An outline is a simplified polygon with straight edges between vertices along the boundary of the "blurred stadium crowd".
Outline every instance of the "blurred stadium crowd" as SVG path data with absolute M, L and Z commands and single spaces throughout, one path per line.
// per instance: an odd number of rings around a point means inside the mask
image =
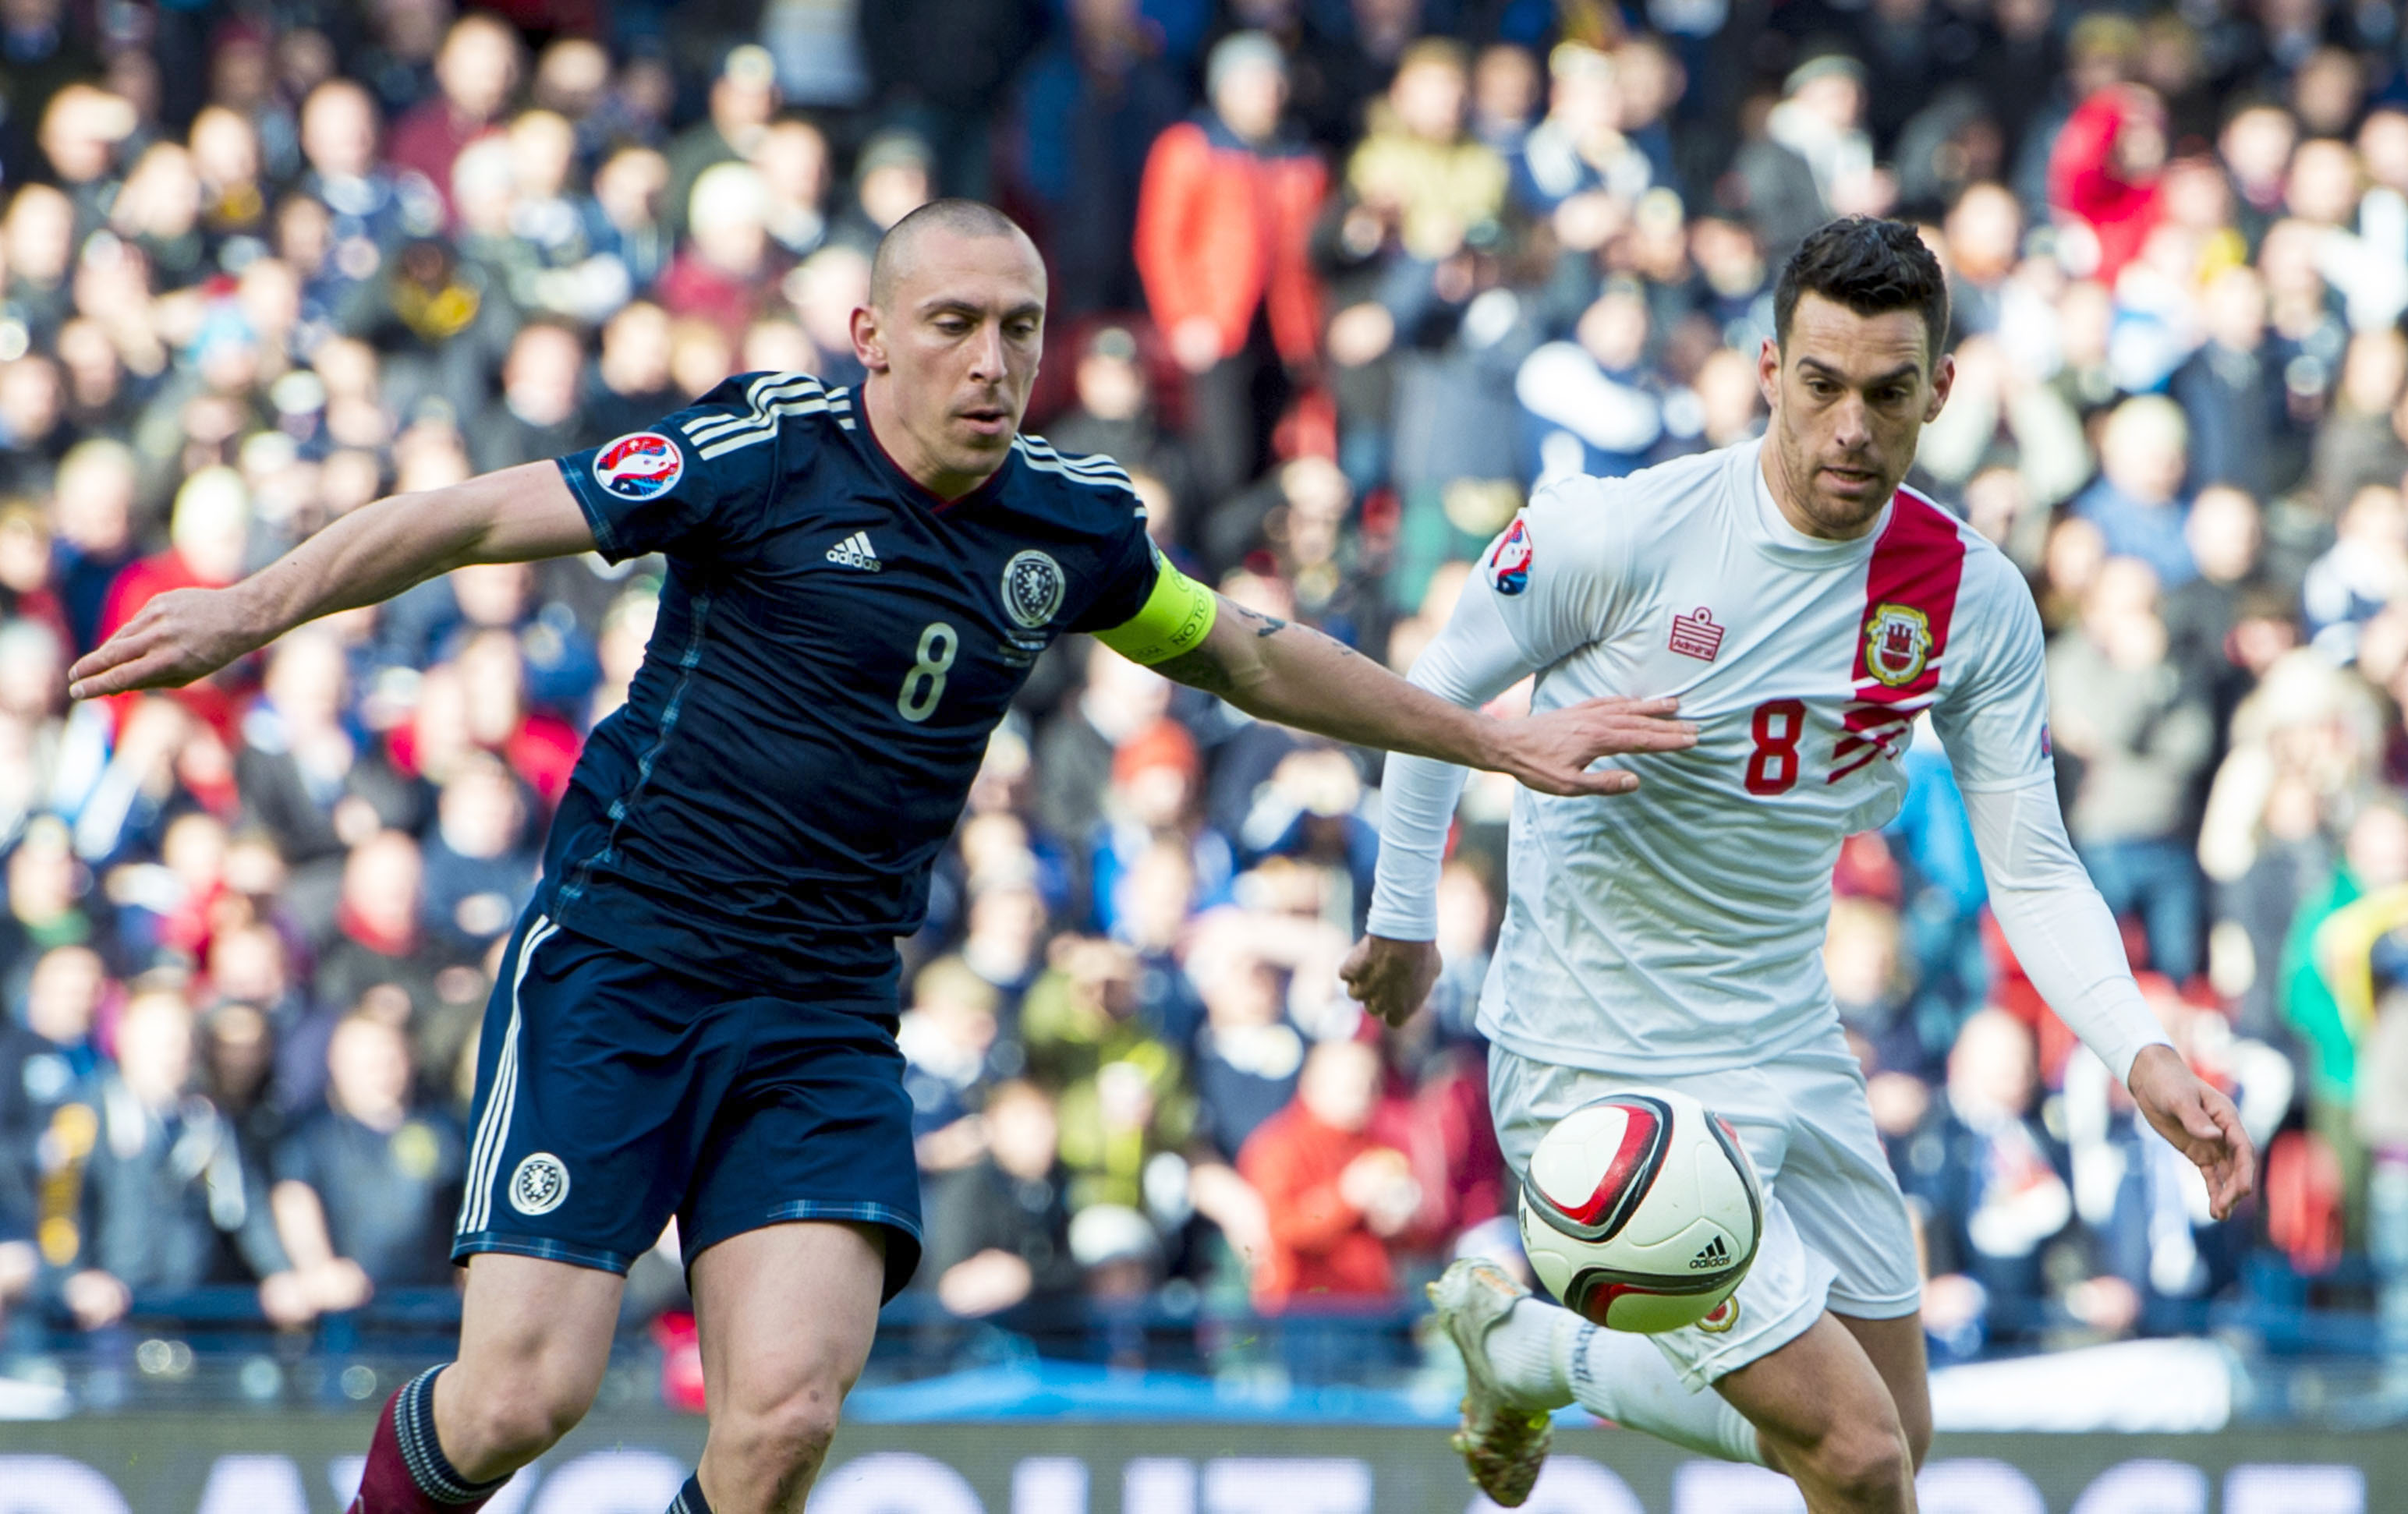
M 0 7 L 0 1302 L 22 1346 L 238 1285 L 281 1326 L 443 1285 L 479 1015 L 583 733 L 619 703 L 652 626 L 658 564 L 476 567 L 302 631 L 201 688 L 68 708 L 62 669 L 159 592 L 233 581 L 344 510 L 637 430 L 732 371 L 789 368 L 857 382 L 846 331 L 879 232 L 936 192 L 994 198 L 1033 229 L 1054 269 L 1052 355 L 1031 426 L 1130 467 L 1166 550 L 1232 595 L 1408 666 L 1461 589 L 1469 560 L 1543 478 L 1630 470 L 1760 429 L 1755 358 L 1784 253 L 1833 212 L 1912 217 L 1952 270 L 1956 393 L 1923 442 L 1920 476 L 2027 570 L 2051 632 L 2055 743 L 2072 831 L 2176 1041 L 2270 1143 L 2262 1201 L 2214 1225 L 2199 1184 L 2037 1001 L 1996 936 L 1945 757 L 1926 736 L 1899 821 L 1847 847 L 1827 955 L 1928 1253 L 1928 1322 L 1941 1353 L 2200 1327 L 2209 1304 L 2266 1287 L 2408 1321 L 2408 48 L 2397 6 L 2319 0 L 2185 0 L 2178 7 L 2004 0 L 709 0 L 677 7 L 538 0 L 455 14 L 450 0 L 7 0 Z M 1080 1324 L 1135 1311 L 1379 1316 L 1458 1248 L 1511 1249 L 1512 1191 L 1488 1129 L 1474 1006 L 1497 909 L 1507 792 L 1475 781 L 1441 892 L 1446 978 L 1416 1025 L 1375 1037 L 1335 983 L 1375 862 L 1377 762 L 1263 726 L 1082 642 L 1046 657 L 993 747 L 910 964 L 901 1026 L 928 1195 L 923 1318 L 996 1319 L 1126 1356 L 1135 1337 Z

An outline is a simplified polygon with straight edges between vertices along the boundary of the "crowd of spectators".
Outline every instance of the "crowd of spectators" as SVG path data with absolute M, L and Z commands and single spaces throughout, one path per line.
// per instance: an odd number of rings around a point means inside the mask
M 54 1330 L 100 1327 L 208 1284 L 241 1284 L 280 1326 L 451 1279 L 446 1251 L 480 1012 L 583 735 L 619 704 L 652 628 L 659 564 L 475 567 L 305 629 L 193 690 L 69 707 L 62 670 L 158 593 L 235 580 L 345 510 L 635 430 L 737 370 L 861 378 L 846 335 L 880 231 L 937 193 L 992 198 L 1027 223 L 1054 270 L 1050 353 L 1031 427 L 1129 467 L 1164 549 L 1229 595 L 1407 666 L 1448 612 L 1473 553 L 1551 477 L 1622 473 L 1761 430 L 1755 362 L 1786 251 L 1835 212 L 1911 218 L 1951 272 L 1956 392 L 1924 438 L 1918 478 L 2027 572 L 2051 635 L 2054 733 L 2071 828 L 2173 1039 L 2268 1143 L 2263 1200 L 2214 1224 L 2200 1184 L 2037 1000 L 1997 936 L 1945 755 L 1917 742 L 1904 814 L 1845 849 L 1827 961 L 1901 1180 L 1924 1222 L 1929 1329 L 1941 1352 L 2191 1327 L 2268 1265 L 2408 1323 L 2408 44 L 2396 6 L 2299 0 L 2072 5 L 2055 0 L 794 0 L 638 3 L 7 4 L 0 20 L 0 1308 Z M 1376 861 L 1377 762 L 1259 723 L 1082 641 L 1046 655 L 993 745 L 908 963 L 901 1027 L 927 1191 L 929 1308 L 1028 1326 L 1182 1302 L 1293 1317 L 1395 1309 L 1453 1252 L 1512 1250 L 1512 1190 L 1488 1126 L 1474 1007 L 1498 910 L 1507 788 L 1474 780 L 1440 894 L 1446 976 L 1414 1025 L 1375 1036 L 1335 981 Z

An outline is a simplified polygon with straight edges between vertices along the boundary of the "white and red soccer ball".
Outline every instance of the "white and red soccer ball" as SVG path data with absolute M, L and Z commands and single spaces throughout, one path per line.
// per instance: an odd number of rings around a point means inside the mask
M 1584 1107 L 1555 1123 L 1531 1154 L 1519 1217 L 1526 1253 L 1538 1278 L 1570 1308 L 1601 1326 L 1656 1334 L 1698 1323 L 1728 1329 L 1737 1307 L 1723 1308 L 1754 1261 L 1763 1223 L 1762 1188 L 1751 1162 L 1727 1125 L 1691 1096 L 1668 1090 L 1632 1089 Z

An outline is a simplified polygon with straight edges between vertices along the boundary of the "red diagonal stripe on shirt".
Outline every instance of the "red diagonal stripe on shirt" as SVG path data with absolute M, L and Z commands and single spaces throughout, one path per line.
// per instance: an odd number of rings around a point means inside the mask
M 1883 731 L 1886 727 L 1900 726 L 1912 723 L 1925 706 L 1882 705 L 1858 703 L 1849 706 L 1842 713 L 1843 727 L 1853 733 L 1868 733 Z
M 1834 758 L 1842 758 L 1867 746 L 1884 750 L 1917 718 L 1927 704 L 1897 706 L 1858 703 L 1850 706 L 1842 713 L 1842 727 L 1852 734 L 1842 738 L 1835 747 Z
M 1902 487 L 1897 491 L 1890 521 L 1877 542 L 1868 568 L 1865 610 L 1857 630 L 1853 676 L 1857 698 L 1883 705 L 1924 699 L 1937 690 L 1966 550 L 1953 518 L 1928 499 Z M 1924 666 L 1914 678 L 1900 686 L 1885 685 L 1871 675 L 1866 641 L 1879 607 L 1887 602 L 1920 610 L 1928 619 L 1930 642 Z
M 1843 725 L 1850 734 L 1836 743 L 1828 783 L 1836 783 L 1881 757 L 1896 755 L 1895 743 L 1937 693 L 1966 551 L 1954 519 L 1931 501 L 1903 487 L 1896 493 L 1890 521 L 1883 531 L 1868 566 L 1865 607 L 1857 629 L 1852 678 L 1856 701 L 1843 713 Z M 1896 687 L 1881 682 L 1870 670 L 1868 641 L 1881 605 L 1900 604 L 1925 615 L 1930 640 L 1923 666 L 1914 678 Z

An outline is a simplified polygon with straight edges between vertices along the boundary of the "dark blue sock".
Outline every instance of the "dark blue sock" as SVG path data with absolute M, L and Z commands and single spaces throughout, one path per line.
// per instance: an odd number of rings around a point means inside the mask
M 666 1514 L 710 1514 L 710 1507 L 700 1488 L 698 1474 L 689 1478 L 668 1509 Z

